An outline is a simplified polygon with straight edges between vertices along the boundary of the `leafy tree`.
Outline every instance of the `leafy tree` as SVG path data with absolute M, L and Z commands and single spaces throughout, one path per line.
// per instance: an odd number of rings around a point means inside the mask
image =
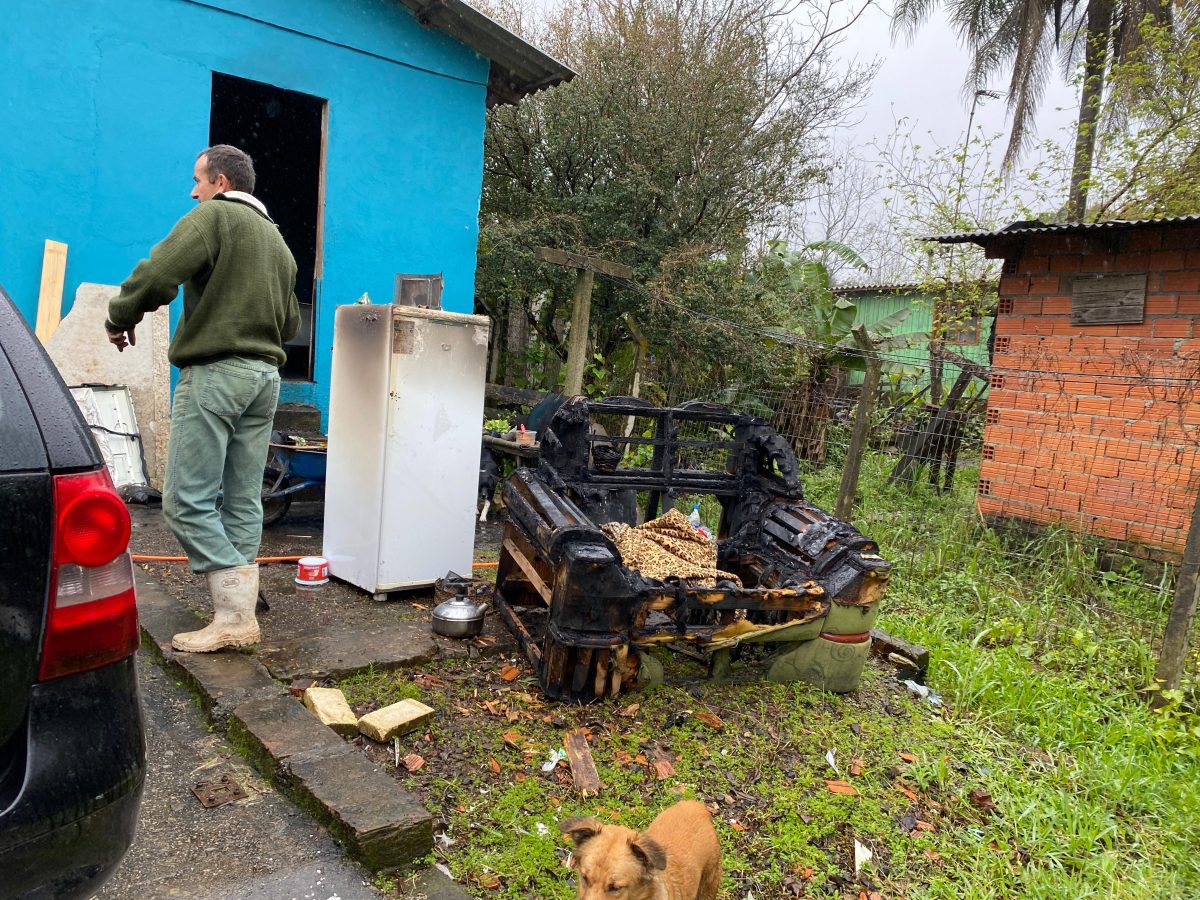
M 1200 8 L 1194 4 L 1189 11 L 1180 10 L 1175 28 L 1148 17 L 1140 24 L 1140 47 L 1113 68 L 1110 82 L 1112 94 L 1122 102 L 1111 105 L 1104 118 L 1095 174 L 1092 180 L 1094 204 L 1090 214 L 1096 218 L 1134 218 L 1195 213 L 1200 210 Z
M 1140 21 L 1148 14 L 1161 23 L 1169 20 L 1173 5 L 1167 0 L 1028 0 L 1024 2 L 997 2 L 993 0 L 943 0 L 952 23 L 973 54 L 965 86 L 968 93 L 987 88 L 988 79 L 1011 70 L 1008 100 L 1012 123 L 1005 163 L 1010 166 L 1029 139 L 1032 123 L 1057 51 L 1066 76 L 1071 79 L 1082 62 L 1080 78 L 1080 110 L 1075 130 L 1074 149 L 1066 217 L 1077 220 L 1084 216 L 1100 113 L 1111 67 L 1130 57 L 1141 44 Z M 893 33 L 911 35 L 929 17 L 939 0 L 900 0 L 893 16 Z
M 564 336 L 556 325 L 571 297 L 571 273 L 539 266 L 529 251 L 538 244 L 577 250 L 632 265 L 646 290 L 598 278 L 593 311 L 595 350 L 606 357 L 627 336 L 622 316 L 632 313 L 653 348 L 668 349 L 679 342 L 680 308 L 655 306 L 655 297 L 753 324 L 756 314 L 728 305 L 752 235 L 769 230 L 779 211 L 804 194 L 825 169 L 823 135 L 841 120 L 864 90 L 870 71 L 839 66 L 831 54 L 841 32 L 862 10 L 837 0 L 809 7 L 810 18 L 797 22 L 790 0 L 572 0 L 537 22 L 517 6 L 499 7 L 493 13 L 580 72 L 573 81 L 539 93 L 517 106 L 490 110 L 485 137 L 485 164 L 477 296 L 484 305 L 505 306 L 509 315 L 529 315 L 540 296 L 534 332 L 560 354 Z M 726 347 L 688 341 L 707 366 L 728 353 Z

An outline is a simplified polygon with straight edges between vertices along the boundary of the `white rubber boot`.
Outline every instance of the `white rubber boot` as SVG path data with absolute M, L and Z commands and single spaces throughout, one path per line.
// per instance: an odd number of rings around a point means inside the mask
M 226 647 L 239 647 L 257 643 L 260 637 L 260 630 L 255 617 L 255 610 L 258 594 L 259 568 L 256 564 L 222 569 L 210 572 L 206 576 L 214 608 L 214 619 L 209 625 L 198 631 L 177 634 L 172 639 L 172 648 L 185 652 L 210 652 Z

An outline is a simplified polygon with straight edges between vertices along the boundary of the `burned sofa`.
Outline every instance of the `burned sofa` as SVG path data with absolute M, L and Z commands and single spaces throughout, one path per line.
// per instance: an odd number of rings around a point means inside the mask
M 507 518 L 497 576 L 495 606 L 534 667 L 547 696 L 584 701 L 615 695 L 662 672 L 646 649 L 667 643 L 708 661 L 713 675 L 727 675 L 732 657 L 749 644 L 765 651 L 765 677 L 777 681 L 801 680 L 835 692 L 855 689 L 870 649 L 870 633 L 891 570 L 873 542 L 805 500 L 792 449 L 764 420 L 711 404 L 693 403 L 662 409 L 628 397 L 593 402 L 572 397 L 542 432 L 538 466 L 517 469 L 503 487 Z M 715 576 L 699 582 L 661 573 L 651 578 L 629 566 L 602 525 L 621 519 L 631 526 L 640 497 L 647 522 L 681 498 L 714 497 L 721 509 L 716 529 Z M 543 610 L 534 629 L 527 624 L 533 609 Z

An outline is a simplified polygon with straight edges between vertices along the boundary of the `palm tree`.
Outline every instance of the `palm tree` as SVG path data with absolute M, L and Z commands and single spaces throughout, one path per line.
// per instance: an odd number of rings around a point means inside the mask
M 1031 126 L 1057 54 L 1065 76 L 1070 79 L 1082 59 L 1083 76 L 1067 212 L 1068 219 L 1077 220 L 1084 216 L 1098 123 L 1108 71 L 1113 62 L 1126 58 L 1140 44 L 1140 24 L 1147 14 L 1162 22 L 1171 15 L 1171 0 L 943 0 L 953 26 L 972 51 L 972 58 L 964 89 L 969 94 L 985 88 L 988 79 L 1012 66 L 1008 100 L 1012 124 L 1004 165 L 1011 166 L 1031 136 Z M 938 0 L 899 0 L 893 15 L 893 34 L 910 38 L 938 5 Z

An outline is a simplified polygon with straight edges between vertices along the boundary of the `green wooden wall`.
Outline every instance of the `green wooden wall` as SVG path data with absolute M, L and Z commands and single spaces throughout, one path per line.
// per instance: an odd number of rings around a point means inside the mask
M 843 293 L 838 295 L 857 305 L 856 324 L 871 325 L 905 308 L 910 309 L 910 317 L 894 329 L 894 333 L 928 332 L 932 326 L 934 297 L 913 292 L 882 291 Z M 948 349 L 984 366 L 989 365 L 987 346 L 995 316 L 981 316 L 978 331 L 978 340 L 973 343 L 959 343 L 947 342 Z M 922 374 L 910 380 L 915 385 L 920 386 L 928 383 L 928 350 L 923 346 L 891 352 L 888 357 L 899 362 L 909 363 L 922 368 Z M 943 384 L 947 390 L 959 373 L 958 367 L 948 363 L 944 365 Z M 850 384 L 861 384 L 864 376 L 862 372 L 850 372 Z

